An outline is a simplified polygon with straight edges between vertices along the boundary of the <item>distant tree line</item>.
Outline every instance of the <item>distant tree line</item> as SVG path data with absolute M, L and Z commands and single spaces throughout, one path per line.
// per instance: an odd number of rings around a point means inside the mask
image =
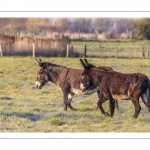
M 111 36 L 129 31 L 133 33 L 133 38 L 138 39 L 150 39 L 150 18 L 137 18 L 139 19 L 133 18 L 56 18 L 52 19 L 48 18 L 0 18 L 0 34 L 14 34 L 19 33 L 17 34 L 36 35 L 46 35 L 47 33 L 54 32 L 64 33 L 67 32 L 73 33 L 77 32 L 88 33 L 96 33 L 96 32 L 100 33 L 107 32 L 112 32 Z

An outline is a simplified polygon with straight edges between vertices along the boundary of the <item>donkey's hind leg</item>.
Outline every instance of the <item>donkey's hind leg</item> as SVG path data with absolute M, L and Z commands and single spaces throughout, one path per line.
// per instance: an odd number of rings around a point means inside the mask
M 149 111 L 150 113 L 150 101 L 147 97 L 146 93 L 143 93 L 141 96 L 143 103 L 145 104 Z
M 141 107 L 139 103 L 139 97 L 135 98 L 133 98 L 131 99 L 133 104 L 135 108 L 135 112 L 133 117 L 136 118 L 137 118 L 141 109 Z
M 116 100 L 111 99 L 109 100 L 110 102 L 110 116 L 113 117 L 115 108 L 115 102 Z

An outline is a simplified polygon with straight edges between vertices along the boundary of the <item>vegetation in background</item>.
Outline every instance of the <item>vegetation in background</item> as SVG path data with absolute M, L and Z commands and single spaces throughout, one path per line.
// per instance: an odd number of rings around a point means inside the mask
M 149 39 L 150 31 L 149 33 L 150 19 L 148 18 L 143 18 L 139 19 L 133 18 L 56 18 L 52 20 L 49 18 L 0 18 L 0 34 L 16 34 L 20 36 L 33 36 L 37 35 L 42 36 L 51 36 L 52 31 L 53 32 L 64 33 L 86 33 L 105 34 L 109 34 L 109 38 L 114 39 L 124 38 L 127 39 L 133 38 L 138 39 L 145 39 L 145 38 Z M 131 35 L 129 37 L 129 34 L 133 34 Z
M 136 29 L 135 32 L 135 38 L 139 38 L 138 37 L 142 39 L 143 38 L 150 39 L 150 18 L 143 18 L 141 19 L 137 20 L 139 21 L 133 20 L 132 22 L 132 26 Z

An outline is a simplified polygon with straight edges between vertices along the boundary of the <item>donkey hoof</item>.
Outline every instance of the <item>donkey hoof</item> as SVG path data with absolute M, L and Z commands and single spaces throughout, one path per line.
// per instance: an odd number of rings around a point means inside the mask
M 67 109 L 67 107 L 64 107 L 65 112 Z
M 134 119 L 137 119 L 137 116 L 133 116 Z
M 112 119 L 114 115 L 110 115 L 110 116 Z
M 107 117 L 110 117 L 110 114 L 107 112 L 106 111 L 104 115 Z
M 72 110 L 78 110 L 74 108 L 75 107 L 69 106 L 67 107 L 70 108 Z
M 68 107 L 72 110 L 78 110 L 76 109 L 75 108 L 71 106 L 70 108 L 70 106 Z

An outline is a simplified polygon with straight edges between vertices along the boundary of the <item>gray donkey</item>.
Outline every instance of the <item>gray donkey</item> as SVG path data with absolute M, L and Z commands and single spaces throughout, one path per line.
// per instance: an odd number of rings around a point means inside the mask
M 41 58 L 40 60 L 36 59 L 37 62 L 40 67 L 39 72 L 38 70 L 37 76 L 36 87 L 39 89 L 41 89 L 44 85 L 50 81 L 57 85 L 62 94 L 63 100 L 64 110 L 67 110 L 67 107 L 71 108 L 73 110 L 77 110 L 71 106 L 71 102 L 73 98 L 74 94 L 82 95 L 89 94 L 96 92 L 98 93 L 98 97 L 100 97 L 100 92 L 98 87 L 94 85 L 88 77 L 86 79 L 87 86 L 86 89 L 82 90 L 84 89 L 81 90 L 80 84 L 82 79 L 82 74 L 83 70 L 79 69 L 68 68 L 63 66 L 47 62 L 42 62 Z M 98 67 L 105 70 L 112 70 L 112 68 L 104 66 L 105 67 Z M 116 100 L 116 106 L 118 109 L 118 104 Z M 96 107 L 95 105 L 95 109 L 98 109 L 97 105 Z M 93 67 L 95 67 L 94 65 Z

